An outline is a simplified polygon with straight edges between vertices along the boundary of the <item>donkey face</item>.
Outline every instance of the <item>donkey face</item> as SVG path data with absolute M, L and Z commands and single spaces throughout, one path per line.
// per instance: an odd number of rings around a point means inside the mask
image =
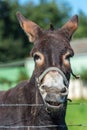
M 59 108 L 60 106 L 64 104 L 67 98 L 68 92 L 68 84 L 70 77 L 71 70 L 70 61 L 70 56 L 71 58 L 74 54 L 74 53 L 70 45 L 70 40 L 73 34 L 77 28 L 78 24 L 78 18 L 76 15 L 69 21 L 60 29 L 58 30 L 53 30 L 55 29 L 51 26 L 49 30 L 45 31 L 38 26 L 38 25 L 33 22 L 28 20 L 23 16 L 19 13 L 17 13 L 17 16 L 21 26 L 25 32 L 29 37 L 30 42 L 34 42 L 34 46 L 31 52 L 35 62 L 35 66 L 34 75 L 36 79 L 40 92 L 41 95 L 45 104 L 49 107 L 55 108 Z

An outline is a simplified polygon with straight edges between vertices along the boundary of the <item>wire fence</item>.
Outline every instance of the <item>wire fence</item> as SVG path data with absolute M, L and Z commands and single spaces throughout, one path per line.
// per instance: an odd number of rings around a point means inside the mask
M 60 127 L 65 128 L 66 126 L 67 125 L 43 125 L 45 126 L 39 125 L 41 126 L 0 126 L 0 128 L 4 129 L 2 128 L 7 129 L 13 129 L 26 128 L 32 128 L 34 129 L 39 128 L 37 129 L 46 128 L 55 128 Z M 87 127 L 87 124 L 70 124 L 68 125 L 67 126 L 68 127 Z
M 2 104 L 4 103 L 0 104 L 0 107 L 27 107 L 29 106 L 32 107 L 30 106 L 35 107 L 43 107 L 45 105 L 43 104 Z M 74 105 L 72 106 L 77 105 L 87 105 L 87 103 L 83 102 L 74 102 L 72 103 L 68 103 L 68 105 Z
M 66 126 L 66 125 L 47 125 L 41 126 L 42 125 L 38 126 L 0 126 L 0 128 L 8 129 L 12 129 L 16 128 L 14 129 L 25 128 L 32 128 L 34 129 L 39 128 L 37 129 L 46 128 L 55 128 L 60 127 L 65 128 Z M 75 124 L 71 125 L 67 125 L 67 128 L 68 127 L 87 127 L 87 124 Z
M 29 125 L 25 126 L 21 125 L 22 126 L 16 125 L 20 122 L 22 122 L 22 120 L 20 120 L 20 121 L 12 123 L 12 126 L 11 124 L 7 125 L 0 125 L 0 129 L 21 129 L 26 128 L 30 129 L 30 128 L 34 129 L 49 128 L 55 128 L 60 127 L 65 128 L 66 126 L 66 125 L 61 125 L 63 124 L 59 125 L 48 125 L 50 124 L 46 125 L 42 126 L 44 125 L 35 125 L 33 126 Z M 6 107 L 19 107 L 17 108 L 22 107 L 29 107 L 27 106 L 32 107 L 42 107 L 45 105 L 43 104 L 0 104 L 0 108 L 3 107 L 1 108 Z M 87 124 L 83 124 L 77 123 L 79 124 L 68 124 L 67 123 L 67 127 L 83 127 L 81 128 L 86 127 L 87 127 Z M 74 105 L 78 106 L 76 105 L 80 106 L 83 105 L 81 106 L 86 105 L 87 105 L 87 103 L 85 102 L 74 102 L 72 103 L 68 103 L 68 105 L 71 105 L 76 106 Z

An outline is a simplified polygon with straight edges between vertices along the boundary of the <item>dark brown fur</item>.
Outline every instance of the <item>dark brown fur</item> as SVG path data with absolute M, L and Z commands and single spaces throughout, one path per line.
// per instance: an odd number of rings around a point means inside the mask
M 71 56 L 73 56 L 73 51 L 69 43 L 72 35 L 77 28 L 77 16 L 75 16 L 66 24 L 59 30 L 54 30 L 53 26 L 51 26 L 50 30 L 46 31 L 43 31 L 39 26 L 32 22 L 28 21 L 19 13 L 17 15 L 20 23 L 25 32 L 28 33 L 31 38 L 30 41 L 32 42 L 33 40 L 34 44 L 34 48 L 33 48 L 31 53 L 32 55 L 36 52 L 41 52 L 44 56 L 45 57 L 44 64 L 43 64 L 40 66 L 39 67 L 36 63 L 35 65 L 35 69 L 31 78 L 30 81 L 24 81 L 18 84 L 16 87 L 9 90 L 5 92 L 0 92 L 0 104 L 44 104 L 37 85 L 35 78 L 39 76 L 43 71 L 49 67 L 54 66 L 60 68 L 63 72 L 67 78 L 68 82 L 70 78 L 71 68 L 64 65 L 62 60 L 62 56 L 66 54 L 67 51 L 69 51 Z M 65 116 L 66 112 L 67 102 L 63 104 L 63 107 L 61 107 L 57 110 L 49 111 L 47 111 L 45 106 L 34 106 L 8 107 L 0 107 L 0 126 L 38 126 L 57 125 L 57 126 L 58 127 L 53 127 L 25 128 L 19 128 L 18 130 L 34 130 L 32 129 L 39 130 L 67 130 L 67 127 L 65 121 Z M 59 125 L 63 125 L 65 127 L 58 126 Z M 4 130 L 4 128 L 1 128 L 1 130 Z M 12 130 L 10 127 L 9 130 Z M 25 26 L 26 24 L 27 28 Z M 28 28 L 29 26 L 30 30 Z M 17 130 L 16 128 L 14 129 Z

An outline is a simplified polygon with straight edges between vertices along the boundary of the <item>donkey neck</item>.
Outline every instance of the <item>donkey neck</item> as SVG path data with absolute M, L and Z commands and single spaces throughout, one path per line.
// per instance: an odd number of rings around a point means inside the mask
M 34 122 L 37 126 L 37 124 L 42 125 L 42 124 L 45 125 L 51 125 L 49 124 L 53 125 L 51 124 L 60 125 L 65 125 L 65 117 L 66 109 L 66 105 L 65 103 L 65 108 L 54 111 L 55 110 L 51 111 L 47 110 L 45 106 L 42 98 L 39 91 L 38 86 L 36 82 L 35 76 L 33 74 L 30 80 L 28 89 L 27 94 L 29 90 L 31 92 L 29 92 L 31 96 L 30 96 L 31 98 L 29 102 L 30 104 L 34 104 L 35 105 L 36 103 L 36 107 L 34 106 L 35 107 L 31 107 L 31 113 L 32 117 L 34 117 L 34 119 L 32 121 L 32 125 L 33 123 Z M 38 105 L 42 104 L 41 105 L 41 106 Z M 53 129 L 56 130 L 56 129 L 57 128 Z M 40 118 L 40 123 L 39 121 Z M 44 124 L 42 123 L 45 122 Z M 65 128 L 64 130 L 66 130 Z

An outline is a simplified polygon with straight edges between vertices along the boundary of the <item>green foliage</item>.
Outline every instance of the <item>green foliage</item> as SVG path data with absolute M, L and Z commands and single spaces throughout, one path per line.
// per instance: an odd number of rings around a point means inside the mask
M 18 11 L 22 12 L 22 13 L 24 16 L 40 25 L 42 28 L 47 29 L 49 28 L 50 23 L 52 23 L 56 29 L 57 28 L 61 27 L 71 16 L 72 7 L 68 4 L 70 3 L 56 1 L 52 0 L 49 2 L 45 0 L 40 0 L 40 4 L 36 5 L 31 1 L 26 3 L 28 4 L 20 5 L 18 0 L 1 0 L 0 3 L 0 62 L 6 62 L 11 61 L 15 59 L 22 59 L 29 56 L 29 53 L 31 49 L 33 44 L 29 44 L 28 38 L 25 35 L 23 31 L 20 26 L 16 17 L 16 12 Z M 87 37 L 87 30 L 85 26 L 86 26 L 87 22 L 87 17 L 81 10 L 79 13 L 79 26 L 78 31 L 77 31 L 75 36 L 76 38 Z
M 13 2 L 11 0 L 7 1 L 0 1 L 0 62 L 5 62 L 10 61 L 16 59 L 22 59 L 28 55 L 28 51 L 30 51 L 31 46 L 31 44 L 29 48 L 28 43 L 29 45 L 28 40 L 26 37 L 24 33 L 19 26 L 19 24 L 16 18 L 16 14 L 17 10 L 20 10 L 20 4 L 19 6 L 18 2 L 13 1 Z
M 8 0 L 10 1 L 4 0 L 5 1 L 0 1 L 0 62 L 7 62 L 16 59 L 22 59 L 28 56 L 32 46 L 32 44 L 29 44 L 28 38 L 25 35 L 23 31 L 20 26 L 16 17 L 16 12 L 18 11 L 22 12 L 24 16 L 25 16 L 31 20 L 35 21 L 38 24 L 45 29 L 47 29 L 49 28 L 49 24 L 52 23 L 57 27 L 61 26 L 64 22 L 68 18 L 70 14 L 69 7 L 64 4 L 63 6 L 62 4 L 62 11 L 59 5 L 60 4 L 53 2 L 43 2 L 43 4 L 35 5 L 34 3 L 30 2 L 24 5 L 20 5 L 18 0 Z
M 87 21 L 87 16 L 81 11 L 80 10 L 78 17 L 79 15 L 79 26 L 75 36 L 77 38 L 82 38 L 87 37 L 87 27 L 86 29 Z
M 0 78 L 0 84 L 6 84 L 11 85 L 12 82 L 9 80 L 5 78 Z
M 27 18 L 31 19 L 41 26 L 42 28 L 47 29 L 49 28 L 49 24 L 52 23 L 55 27 L 59 28 L 58 27 L 62 26 L 62 25 L 66 20 L 69 16 L 70 12 L 68 12 L 69 8 L 69 7 L 63 5 L 62 11 L 60 8 L 61 7 L 57 6 L 59 5 L 53 2 L 49 3 L 46 3 L 35 6 L 31 3 L 30 7 L 30 9 L 28 5 L 26 8 L 26 14 Z
M 19 74 L 17 82 L 23 81 L 24 80 L 28 80 L 29 78 L 26 72 L 24 71 L 26 70 L 21 70 L 19 73 Z

